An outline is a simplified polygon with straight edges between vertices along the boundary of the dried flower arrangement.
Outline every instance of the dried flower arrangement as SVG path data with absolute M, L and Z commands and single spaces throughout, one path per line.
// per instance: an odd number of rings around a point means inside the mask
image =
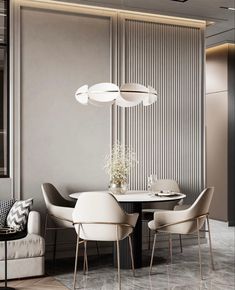
M 135 166 L 138 162 L 136 158 L 136 154 L 132 149 L 125 145 L 121 144 L 118 142 L 113 145 L 110 155 L 109 153 L 105 158 L 105 168 L 106 172 L 110 175 L 111 183 L 118 184 L 128 183 L 127 182 L 128 176 L 130 172 L 130 169 Z

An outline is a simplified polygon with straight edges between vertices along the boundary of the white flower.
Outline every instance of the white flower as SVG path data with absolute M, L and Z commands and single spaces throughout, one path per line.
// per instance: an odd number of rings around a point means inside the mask
M 128 146 L 120 144 L 119 142 L 118 142 L 113 145 L 112 149 L 111 154 L 108 154 L 105 158 L 105 166 L 104 166 L 106 171 L 110 176 L 112 182 L 117 184 L 127 182 L 127 180 L 130 170 L 137 162 L 136 155 Z

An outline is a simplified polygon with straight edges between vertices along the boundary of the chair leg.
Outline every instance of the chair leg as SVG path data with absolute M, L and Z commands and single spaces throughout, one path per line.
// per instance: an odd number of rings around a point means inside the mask
M 150 243 L 151 235 L 151 231 L 148 227 L 148 250 L 150 250 Z
M 128 237 L 129 241 L 130 253 L 131 258 L 132 268 L 133 276 L 135 276 L 135 272 L 134 261 L 133 255 L 132 242 L 130 234 Z
M 199 256 L 199 262 L 200 272 L 200 276 L 201 280 L 203 279 L 202 276 L 202 271 L 201 256 L 201 251 L 200 238 L 200 234 L 199 223 L 199 219 L 197 219 L 197 228 L 198 242 Z
M 179 238 L 180 244 L 181 254 L 183 252 L 182 241 L 182 236 L 183 235 L 179 234 Z
M 80 225 L 78 225 L 77 240 L 76 248 L 75 261 L 74 273 L 73 286 L 73 290 L 75 290 L 76 283 L 77 267 L 78 259 L 79 245 L 79 241 L 80 229 Z
M 121 284 L 120 269 L 120 254 L 119 241 L 118 228 L 118 224 L 116 227 L 116 233 L 117 241 L 116 239 L 117 253 L 117 258 L 118 274 L 118 282 L 119 288 L 117 289 L 121 290 Z
M 170 261 L 172 265 L 172 236 L 170 232 L 169 235 L 169 247 Z
M 57 240 L 57 230 L 55 230 L 54 240 L 53 255 L 53 264 L 55 267 L 56 254 Z
M 149 274 L 151 274 L 152 270 L 153 259 L 154 257 L 154 252 L 155 248 L 156 240 L 157 233 L 155 231 L 154 235 L 154 239 L 153 244 L 151 257 L 150 266 Z
M 207 215 L 207 223 L 208 231 L 209 241 L 210 253 L 211 261 L 212 269 L 215 270 L 213 256 L 212 244 L 211 239 L 210 226 L 209 222 L 209 218 Z
M 48 214 L 46 214 L 45 225 L 44 234 L 44 238 L 46 241 L 47 228 L 48 218 Z
M 84 258 L 83 271 L 84 275 L 88 273 L 88 265 L 87 250 L 87 241 L 84 241 Z

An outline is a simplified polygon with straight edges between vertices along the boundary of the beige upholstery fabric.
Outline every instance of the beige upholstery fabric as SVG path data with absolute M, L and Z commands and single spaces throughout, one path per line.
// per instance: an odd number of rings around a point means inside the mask
M 26 237 L 22 239 L 7 242 L 8 250 L 8 278 L 11 279 L 42 275 L 44 274 L 44 265 L 45 243 L 43 237 L 40 236 L 40 214 L 34 210 L 29 213 L 27 228 L 28 233 Z M 5 260 L 4 242 L 0 242 L 0 279 L 4 279 L 4 258 Z
M 41 234 L 41 223 L 40 214 L 38 212 L 34 211 L 30 211 L 28 219 L 27 228 L 27 230 L 28 234 L 32 234 L 39 235 Z
M 73 228 L 72 219 L 72 214 L 74 209 L 75 203 L 64 198 L 62 196 L 52 184 L 48 183 L 45 183 L 41 185 L 43 196 L 45 201 L 48 213 L 55 224 L 59 227 Z
M 176 211 L 183 210 L 187 209 L 192 206 L 190 205 L 192 204 L 183 204 L 181 205 L 176 205 L 174 208 L 174 210 L 178 210 Z
M 41 276 L 45 274 L 44 266 L 45 262 L 44 256 L 39 256 L 41 257 L 27 258 L 19 259 L 9 260 L 7 265 L 8 267 L 8 279 L 19 279 L 23 278 Z M 5 275 L 4 268 L 4 261 L 0 261 L 0 280 L 3 280 Z
M 73 214 L 73 219 L 74 223 L 80 222 L 83 223 L 80 228 L 80 238 L 86 240 L 109 241 L 117 241 L 116 229 L 116 225 L 110 223 L 126 224 L 131 226 L 118 226 L 118 239 L 121 240 L 128 236 L 132 232 L 137 220 L 139 214 L 128 214 L 124 212 L 113 195 L 106 192 L 101 192 L 97 193 L 91 192 L 80 194 Z M 77 232 L 78 232 L 78 225 L 74 225 Z M 87 222 L 91 223 L 93 224 L 84 224 Z
M 14 259 L 27 258 L 43 256 L 45 252 L 45 249 L 44 240 L 41 236 L 33 234 L 28 234 L 25 238 L 8 242 L 7 244 L 8 250 L 8 259 Z M 4 243 L 0 243 L 0 260 L 4 260 L 5 255 L 4 252 Z
M 175 192 L 180 192 L 180 189 L 178 184 L 175 180 L 167 179 L 161 179 L 157 180 L 152 186 L 151 189 L 154 191 L 169 190 Z
M 151 186 L 151 190 L 156 191 L 167 190 L 175 192 L 181 192 L 178 184 L 177 181 L 169 179 L 159 179 Z M 174 207 L 179 201 L 170 201 L 168 202 L 157 202 L 147 203 L 143 204 L 143 208 L 142 212 L 145 214 L 146 213 L 153 213 L 157 210 L 159 209 L 164 210 L 172 210 Z
M 188 234 L 195 232 L 197 229 L 197 224 L 196 220 L 189 221 L 175 225 L 171 225 L 163 228 L 158 228 L 164 225 L 180 222 L 185 220 L 192 219 L 198 216 L 203 215 L 208 213 L 210 205 L 214 190 L 214 188 L 206 188 L 199 196 L 193 204 L 188 209 L 177 211 L 163 211 L 154 213 L 154 219 L 148 223 L 149 227 L 151 230 L 167 232 L 169 233 Z M 204 225 L 205 218 L 201 218 L 199 221 L 199 229 Z

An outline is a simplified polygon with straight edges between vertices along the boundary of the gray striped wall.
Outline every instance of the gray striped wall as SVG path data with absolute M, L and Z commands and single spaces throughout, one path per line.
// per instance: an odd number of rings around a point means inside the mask
M 159 92 L 159 98 L 156 104 L 149 107 L 138 106 L 133 108 L 117 109 L 116 119 L 117 129 L 116 127 L 117 137 L 134 149 L 138 156 L 139 164 L 130 172 L 130 188 L 136 190 L 147 189 L 147 178 L 151 173 L 157 174 L 159 178 L 165 178 L 176 179 L 179 183 L 183 192 L 188 193 L 190 200 L 194 199 L 203 186 L 204 181 L 203 164 L 203 94 L 204 46 L 202 29 L 140 21 L 131 19 L 123 19 L 122 28 L 119 39 L 121 49 L 119 70 L 121 73 L 119 82 L 134 82 L 153 86 Z

